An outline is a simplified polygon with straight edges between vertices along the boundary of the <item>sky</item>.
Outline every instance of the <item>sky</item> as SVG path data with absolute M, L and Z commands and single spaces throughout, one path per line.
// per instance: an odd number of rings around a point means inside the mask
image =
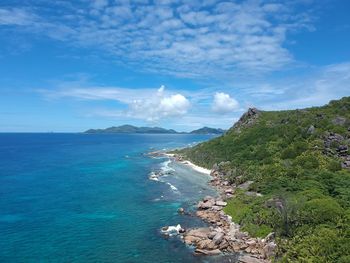
M 282 110 L 324 105 L 330 100 L 350 95 L 350 0 L 241 0 L 229 1 L 207 0 L 71 0 L 0 0 L 0 132 L 79 132 L 91 128 L 103 128 L 125 124 L 140 126 L 159 126 L 185 132 L 205 126 L 228 129 L 250 107 L 256 107 L 262 110 Z

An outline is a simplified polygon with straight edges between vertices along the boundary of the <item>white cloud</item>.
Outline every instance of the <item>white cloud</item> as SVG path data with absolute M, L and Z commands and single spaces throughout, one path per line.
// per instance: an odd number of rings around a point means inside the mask
M 31 23 L 35 20 L 35 16 L 33 15 L 25 9 L 15 8 L 8 9 L 0 8 L 0 26 L 3 25 L 14 25 L 21 26 L 28 25 Z
M 147 98 L 135 100 L 129 104 L 129 108 L 127 113 L 130 117 L 134 117 L 144 119 L 148 121 L 158 121 L 163 118 L 171 117 L 175 117 L 185 115 L 188 111 L 191 105 L 189 101 L 186 97 L 179 93 L 170 95 L 165 95 L 165 89 L 163 85 L 155 94 L 150 94 Z
M 181 115 L 185 114 L 190 106 L 190 104 L 188 100 L 184 96 L 180 94 L 173 95 L 172 96 L 163 98 L 160 102 L 160 108 L 162 112 L 166 115 L 172 116 L 173 115 Z
M 271 81 L 270 83 L 261 84 L 252 82 L 248 84 L 246 83 L 249 87 L 241 87 L 243 94 L 252 101 L 255 106 L 265 110 L 281 110 L 301 108 L 324 105 L 333 99 L 338 99 L 345 96 L 349 96 L 350 86 L 350 62 L 345 63 L 336 64 L 318 68 L 309 68 L 307 71 L 307 75 L 300 75 L 292 77 L 283 77 L 283 79 Z
M 139 70 L 195 78 L 202 78 L 206 76 L 215 76 L 219 78 L 224 74 L 229 75 L 245 72 L 250 74 L 265 71 L 271 71 L 282 68 L 294 62 L 292 54 L 284 47 L 289 30 L 306 30 L 311 23 L 310 15 L 306 13 L 298 13 L 292 1 L 275 4 L 268 1 L 242 1 L 235 3 L 216 1 L 159 1 L 159 4 L 149 1 L 118 1 L 96 0 L 90 5 L 86 5 L 84 1 L 75 1 L 66 7 L 60 6 L 60 16 L 56 16 L 54 12 L 47 12 L 47 7 L 32 5 L 33 15 L 41 18 L 39 23 L 27 23 L 28 12 L 24 9 L 1 9 L 0 24 L 22 25 L 27 29 L 76 46 L 100 49 L 111 54 L 124 64 L 128 64 Z M 54 9 L 56 3 L 50 4 L 50 9 Z
M 171 118 L 185 115 L 191 107 L 191 104 L 188 98 L 179 93 L 167 92 L 163 84 L 158 90 L 150 89 L 132 89 L 112 87 L 97 87 L 83 88 L 79 87 L 75 88 L 66 88 L 67 84 L 65 84 L 63 88 L 56 90 L 46 90 L 48 89 L 39 90 L 39 92 L 49 99 L 54 99 L 71 98 L 88 101 L 91 100 L 110 100 L 118 102 L 124 105 L 124 110 L 99 110 L 98 115 L 111 117 L 114 116 L 127 116 L 133 118 L 141 119 L 154 122 L 166 118 Z
M 85 79 L 81 80 L 62 83 L 51 89 L 39 90 L 48 99 L 67 99 L 71 98 L 80 101 L 76 105 L 83 108 L 83 115 L 92 118 L 104 118 L 125 123 L 134 118 L 136 122 L 140 121 L 157 122 L 157 125 L 168 127 L 177 127 L 181 130 L 187 127 L 198 128 L 202 126 L 209 126 L 227 128 L 233 125 L 234 121 L 240 116 L 247 107 L 257 107 L 263 110 L 277 110 L 301 108 L 326 104 L 330 99 L 338 99 L 344 96 L 349 96 L 350 86 L 350 62 L 318 68 L 308 69 L 307 75 L 285 76 L 279 80 L 264 81 L 252 79 L 245 82 L 234 84 L 235 92 L 241 98 L 240 103 L 229 95 L 233 88 L 229 86 L 220 88 L 216 94 L 212 96 L 214 87 L 197 90 L 169 90 L 162 86 L 158 89 L 144 88 L 133 89 L 129 88 L 96 86 L 88 85 Z M 116 104 L 108 103 L 108 107 L 94 101 L 104 101 L 108 100 Z
M 214 96 L 214 98 L 212 106 L 212 110 L 217 113 L 227 113 L 232 112 L 238 109 L 239 108 L 239 104 L 238 101 L 231 97 L 229 96 L 231 95 L 221 92 L 217 92 Z

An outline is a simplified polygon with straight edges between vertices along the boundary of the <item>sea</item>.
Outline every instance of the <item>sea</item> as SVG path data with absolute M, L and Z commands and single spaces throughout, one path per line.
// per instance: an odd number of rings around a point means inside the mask
M 180 163 L 171 162 L 166 158 L 152 158 L 147 153 L 158 150 L 164 150 L 191 146 L 197 143 L 211 139 L 212 135 L 168 134 L 100 134 L 30 133 L 1 133 L 0 138 L 0 262 L 139 262 L 143 263 L 182 262 L 223 262 L 223 257 L 194 256 L 192 247 L 186 246 L 177 235 L 166 237 L 161 232 L 162 227 L 180 225 L 185 228 L 205 226 L 204 222 L 192 215 L 180 215 L 177 210 L 181 207 L 192 213 L 197 200 L 207 195 L 217 195 L 215 189 L 208 185 L 209 176 L 198 172 Z M 149 176 L 160 171 L 164 174 L 157 180 L 151 180 Z M 233 262 L 231 258 L 226 262 Z

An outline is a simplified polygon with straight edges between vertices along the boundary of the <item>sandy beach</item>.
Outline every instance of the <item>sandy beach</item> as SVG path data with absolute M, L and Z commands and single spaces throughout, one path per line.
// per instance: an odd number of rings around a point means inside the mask
M 187 160 L 182 161 L 180 162 L 185 165 L 198 172 L 208 175 L 210 175 L 211 171 L 211 170 L 205 168 L 200 166 L 196 165 L 193 163 Z
M 188 160 L 181 160 L 183 161 L 178 161 L 178 162 L 183 164 L 196 171 L 210 176 L 211 170 L 197 165 Z M 166 156 L 170 158 L 175 158 L 176 156 L 175 154 L 167 153 L 165 153 L 165 157 Z

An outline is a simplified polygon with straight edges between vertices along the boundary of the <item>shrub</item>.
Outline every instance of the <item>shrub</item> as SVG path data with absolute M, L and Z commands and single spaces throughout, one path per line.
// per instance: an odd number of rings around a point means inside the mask
M 337 229 L 323 226 L 320 226 L 314 229 L 306 231 L 307 232 L 296 236 L 290 242 L 286 244 L 281 243 L 281 244 L 287 252 L 281 261 L 284 262 L 313 262 L 318 263 L 341 262 L 350 262 L 345 260 L 349 259 L 349 251 L 350 239 L 345 238 L 341 235 Z
M 329 170 L 333 172 L 340 171 L 341 169 L 341 165 L 340 161 L 334 160 L 330 160 L 328 164 L 328 168 L 327 166 L 328 170 Z
M 314 199 L 307 201 L 302 209 L 301 214 L 301 220 L 308 224 L 312 224 L 317 225 L 315 224 L 332 223 L 336 223 L 337 221 L 344 213 L 343 209 L 341 207 L 334 199 L 325 197 L 327 198 Z
M 300 166 L 304 168 L 305 169 L 314 169 L 318 168 L 319 164 L 319 161 L 314 155 L 310 154 L 304 154 L 299 156 L 298 156 L 295 161 L 295 164 Z

